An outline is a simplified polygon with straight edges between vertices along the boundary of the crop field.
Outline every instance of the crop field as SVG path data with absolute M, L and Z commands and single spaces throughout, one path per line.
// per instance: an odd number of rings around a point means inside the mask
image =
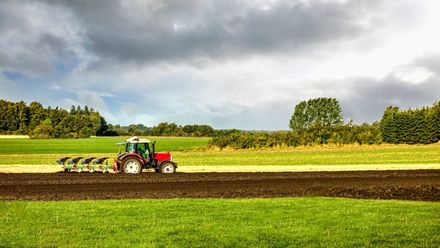
M 435 145 L 415 146 L 400 146 L 388 145 L 380 146 L 336 147 L 304 147 L 280 149 L 272 149 L 225 151 L 195 152 L 182 153 L 175 157 L 185 161 L 189 165 L 341 165 L 372 164 L 440 164 L 440 144 Z
M 440 247 L 440 204 L 430 202 L 361 200 L 313 197 L 301 198 L 253 199 L 163 199 L 84 201 L 0 201 L 0 246 L 13 247 L 34 246 L 57 247 L 87 247 L 93 244 L 101 246 L 119 246 L 123 243 L 127 246 L 182 247 L 303 247 Z
M 169 175 L 146 173 L 137 175 L 86 173 L 17 173 L 0 173 L 0 247 L 57 246 L 77 247 L 125 245 L 129 246 L 164 247 L 332 247 L 440 247 L 440 170 L 397 170 L 386 171 L 275 173 L 180 173 Z M 174 138 L 152 137 L 157 140 L 158 150 L 172 150 L 174 159 L 182 167 L 205 168 L 240 167 L 259 168 L 277 166 L 286 168 L 320 166 L 340 168 L 372 168 L 389 164 L 401 169 L 408 165 L 431 165 L 436 168 L 440 163 L 440 144 L 411 146 L 395 145 L 279 148 L 246 150 L 223 150 L 207 149 L 207 138 Z M 103 155 L 114 156 L 118 151 L 117 143 L 124 137 L 69 140 L 0 139 L 0 165 L 22 167 L 44 165 L 55 168 L 54 162 L 58 157 L 68 155 Z
M 77 139 L 18 139 L 14 138 L 6 139 L 0 139 L 0 154 L 65 154 L 102 153 L 115 153 L 119 149 L 116 143 L 124 141 L 127 137 L 98 137 L 100 138 Z M 208 138 L 175 137 L 147 137 L 152 141 L 157 141 L 157 145 L 156 147 L 158 151 L 170 150 L 175 151 L 204 147 L 208 143 Z
M 174 160 L 181 166 L 287 166 L 293 165 L 297 166 L 318 165 L 326 166 L 345 165 L 364 165 L 403 164 L 440 165 L 440 144 L 426 145 L 383 145 L 361 146 L 322 146 L 287 148 L 237 150 L 217 150 L 205 148 L 209 138 L 154 137 L 150 140 L 156 140 L 158 151 L 172 151 Z M 121 147 L 114 145 L 125 138 L 112 138 L 70 139 L 65 140 L 59 139 L 36 140 L 30 139 L 0 139 L 0 165 L 45 165 L 54 164 L 57 158 L 64 156 L 92 155 L 114 157 Z

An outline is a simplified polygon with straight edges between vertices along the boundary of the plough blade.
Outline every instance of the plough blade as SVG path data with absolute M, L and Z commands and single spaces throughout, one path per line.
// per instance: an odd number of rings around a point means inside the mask
M 60 165 L 64 165 L 64 164 L 67 160 L 71 158 L 72 157 L 63 157 L 59 159 L 55 162 Z
M 62 168 L 64 172 L 83 172 L 87 171 L 91 173 L 96 172 L 109 173 L 112 168 L 108 163 L 109 157 L 63 157 L 55 161 L 58 164 L 63 165 Z

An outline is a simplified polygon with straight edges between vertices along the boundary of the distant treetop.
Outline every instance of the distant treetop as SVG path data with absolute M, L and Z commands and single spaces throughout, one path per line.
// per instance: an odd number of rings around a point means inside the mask
M 337 99 L 333 98 L 316 98 L 314 99 L 310 99 L 306 101 L 302 101 L 294 107 L 295 109 L 291 119 L 289 127 L 293 130 L 298 131 L 307 129 L 315 126 L 328 127 L 335 126 L 343 124 L 343 118 L 340 105 Z

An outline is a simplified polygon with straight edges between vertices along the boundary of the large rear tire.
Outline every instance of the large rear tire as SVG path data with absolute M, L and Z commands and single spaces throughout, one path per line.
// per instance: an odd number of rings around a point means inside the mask
M 139 174 L 142 170 L 142 165 L 140 161 L 138 159 L 134 158 L 128 158 L 122 161 L 122 167 L 121 165 L 122 170 L 120 170 L 124 173 L 129 174 Z
M 160 165 L 160 173 L 169 174 L 175 173 L 176 172 L 176 168 L 175 164 L 174 164 L 171 162 L 165 162 Z

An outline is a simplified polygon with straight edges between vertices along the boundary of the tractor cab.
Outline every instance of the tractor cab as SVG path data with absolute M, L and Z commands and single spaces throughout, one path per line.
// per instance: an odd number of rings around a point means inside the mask
M 167 152 L 155 152 L 155 143 L 147 139 L 141 139 L 135 136 L 128 139 L 124 142 L 117 143 L 117 145 L 125 145 L 125 152 L 122 153 L 120 152 L 117 157 L 113 166 L 113 169 L 120 170 L 121 172 L 128 173 L 138 174 L 144 169 L 148 169 L 153 168 L 156 172 L 169 173 L 174 173 L 177 167 L 176 163 L 172 161 L 171 153 Z
M 150 141 L 147 139 L 139 139 L 139 140 L 132 142 L 123 142 L 122 144 L 126 143 L 125 144 L 125 153 L 135 153 L 139 155 L 143 158 L 145 159 L 149 159 L 152 152 L 151 153 L 152 147 L 150 150 Z M 154 145 L 153 143 L 152 146 Z

